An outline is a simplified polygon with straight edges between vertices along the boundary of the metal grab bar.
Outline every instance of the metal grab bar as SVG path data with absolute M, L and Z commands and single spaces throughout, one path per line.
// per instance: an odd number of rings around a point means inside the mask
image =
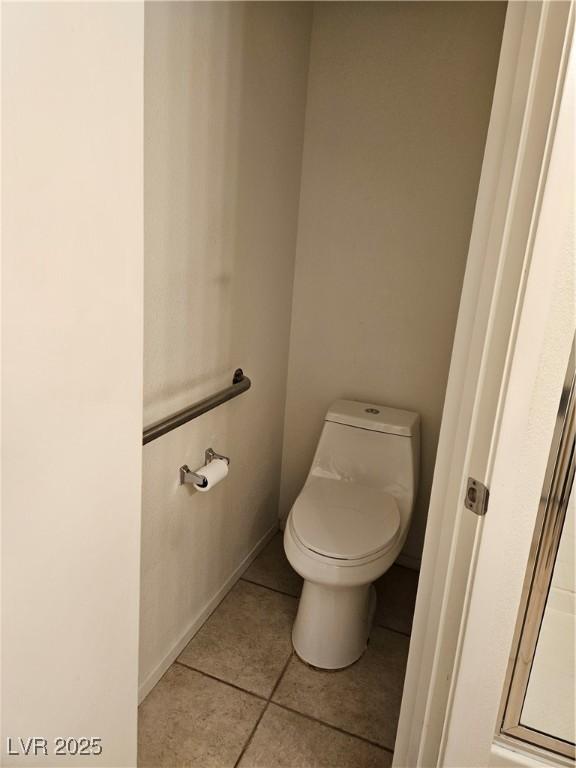
M 143 446 L 156 439 L 243 393 L 251 387 L 251 380 L 245 376 L 242 369 L 237 369 L 234 373 L 232 385 L 170 416 L 147 427 L 143 432 Z

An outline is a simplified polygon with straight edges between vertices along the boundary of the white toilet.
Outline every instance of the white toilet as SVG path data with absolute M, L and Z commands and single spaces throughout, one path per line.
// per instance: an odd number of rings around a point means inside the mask
M 400 553 L 408 533 L 418 481 L 420 432 L 418 413 L 340 399 L 331 406 L 326 416 L 318 445 L 307 480 L 288 517 L 284 535 L 284 545 L 287 557 L 292 566 L 305 580 L 292 635 L 294 649 L 301 659 L 314 666 L 326 669 L 338 669 L 354 663 L 365 651 L 377 598 L 372 583 L 392 565 Z

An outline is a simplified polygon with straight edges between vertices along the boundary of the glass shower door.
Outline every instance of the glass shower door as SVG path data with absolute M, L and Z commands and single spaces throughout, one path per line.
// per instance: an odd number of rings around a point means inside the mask
M 501 711 L 501 736 L 531 745 L 537 750 L 545 750 L 571 758 L 575 758 L 575 654 L 576 622 L 575 567 L 575 494 L 573 490 L 575 466 L 575 363 L 573 350 L 562 395 L 555 432 L 550 451 L 534 538 L 532 545 Z

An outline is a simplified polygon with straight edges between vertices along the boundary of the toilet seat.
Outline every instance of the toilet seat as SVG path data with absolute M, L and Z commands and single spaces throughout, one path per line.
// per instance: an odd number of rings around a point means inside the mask
M 317 477 L 310 477 L 293 507 L 291 517 L 292 530 L 302 545 L 312 552 L 335 560 L 346 561 L 357 561 L 376 554 L 381 554 L 393 546 L 398 538 L 400 530 L 400 514 L 395 498 L 382 490 L 343 480 Z

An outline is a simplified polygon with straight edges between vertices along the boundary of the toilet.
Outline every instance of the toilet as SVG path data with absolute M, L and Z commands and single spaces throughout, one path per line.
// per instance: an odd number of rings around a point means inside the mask
M 304 583 L 292 635 L 293 646 L 298 656 L 308 664 L 325 669 L 339 669 L 354 663 L 363 653 L 366 647 L 376 604 L 376 594 L 372 583 L 388 570 L 400 553 L 408 533 L 418 481 L 420 445 L 420 419 L 417 413 L 357 401 L 337 400 L 328 410 L 310 471 L 304 486 L 290 512 L 284 532 L 284 546 L 287 557 L 294 570 L 302 576 Z

